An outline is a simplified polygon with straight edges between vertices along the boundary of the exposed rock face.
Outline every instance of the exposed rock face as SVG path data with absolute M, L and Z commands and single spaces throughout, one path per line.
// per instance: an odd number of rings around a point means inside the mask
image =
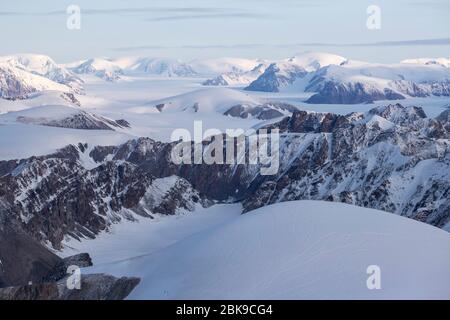
M 38 90 L 32 86 L 27 84 L 9 68 L 0 66 L 0 97 L 6 99 L 24 99 L 30 94 Z
M 215 78 L 209 79 L 203 82 L 202 85 L 209 86 L 217 86 L 240 85 L 247 85 L 254 81 L 262 74 L 263 74 L 267 66 L 267 63 L 261 63 L 251 70 L 250 71 L 234 70 L 234 71 L 219 75 Z
M 73 93 L 63 93 L 59 96 L 65 100 L 70 103 L 79 107 L 81 106 L 81 104 L 79 100 L 77 99 Z
M 350 83 L 343 83 L 331 81 L 325 81 L 320 87 L 317 93 L 310 97 L 306 102 L 316 104 L 349 104 L 370 103 L 377 100 L 395 100 L 406 99 L 403 95 L 396 92 L 388 88 L 386 88 L 379 90 L 371 88 L 369 89 L 366 84 L 360 82 Z M 308 92 L 316 89 L 307 88 Z
M 159 181 L 155 181 L 153 173 L 158 173 L 162 176 L 168 176 L 159 169 L 160 157 L 164 155 L 160 148 L 168 145 L 157 143 L 150 139 L 140 139 L 118 147 L 108 148 L 96 148 L 91 153 L 99 162 L 96 168 L 85 168 L 79 155 L 87 151 L 85 145 L 69 146 L 52 155 L 32 158 L 18 162 L 13 170 L 9 171 L 14 162 L 8 162 L 2 166 L 4 175 L 0 179 L 0 205 L 8 215 L 15 218 L 29 234 L 40 241 L 50 241 L 56 249 L 66 234 L 76 238 L 83 237 L 93 238 L 98 232 L 106 229 L 110 223 L 118 221 L 123 218 L 132 219 L 132 212 L 140 214 L 151 212 L 166 214 L 175 214 L 179 208 L 193 209 L 196 203 L 207 206 L 205 198 L 192 189 L 186 181 L 177 180 L 160 194 L 149 194 L 148 189 L 155 190 Z M 106 151 L 114 151 L 115 155 L 109 161 L 101 158 L 109 153 Z M 182 197 L 178 198 L 178 192 L 183 192 Z M 152 197 L 158 201 L 149 201 Z
M 171 160 L 171 152 L 175 143 L 161 143 L 148 138 L 135 139 L 119 146 L 103 146 L 88 148 L 84 145 L 70 146 L 52 155 L 21 160 L 0 162 L 0 207 L 38 241 L 50 241 L 56 249 L 66 234 L 75 237 L 93 237 L 112 223 L 121 219 L 133 219 L 132 213 L 150 217 L 154 214 L 173 214 L 194 209 L 196 205 L 207 206 L 214 201 L 242 201 L 246 211 L 268 204 L 283 201 L 305 199 L 337 201 L 383 210 L 420 220 L 450 231 L 450 131 L 447 111 L 435 119 L 426 118 L 422 108 L 406 107 L 397 104 L 373 109 L 365 114 L 355 113 L 344 116 L 327 113 L 310 113 L 299 110 L 266 128 L 280 128 L 280 147 L 279 170 L 275 175 L 261 176 L 262 164 L 248 164 L 248 148 L 245 155 L 245 164 L 174 164 Z M 82 160 L 89 155 L 97 164 L 96 168 L 85 167 Z M 213 142 L 203 142 L 205 149 Z
M 40 282 L 56 282 L 66 277 L 67 277 L 67 273 L 69 269 L 75 266 L 79 268 L 85 268 L 93 265 L 92 260 L 88 253 L 81 253 L 76 255 L 67 257 L 62 259 Z
M 65 85 L 70 88 L 75 92 L 80 94 L 83 93 L 83 81 L 73 73 L 65 68 L 60 66 L 48 56 L 33 54 L 17 54 L 19 55 L 6 56 L 0 57 L 0 62 L 1 62 L 12 68 L 19 69 L 30 74 L 41 76 L 57 83 Z
M 318 199 L 345 202 L 392 212 L 426 222 L 441 227 L 448 226 L 450 218 L 450 143 L 448 139 L 449 133 L 437 119 L 426 119 L 422 109 L 416 107 L 406 108 L 400 105 L 392 105 L 371 110 L 364 118 L 349 115 L 347 120 L 336 121 L 328 134 L 320 130 L 313 142 L 304 147 L 302 155 L 294 159 L 295 164 L 275 179 L 275 184 L 264 184 L 252 195 L 244 200 L 244 206 L 247 211 L 261 206 L 261 199 L 265 199 L 264 204 L 297 199 Z M 297 132 L 317 132 L 322 122 L 302 121 L 303 125 L 292 127 Z M 292 123 L 295 118 L 308 119 L 295 113 L 287 123 Z
M 67 128 L 73 129 L 96 130 L 114 130 L 120 128 L 126 128 L 130 127 L 129 123 L 125 120 L 121 119 L 116 121 L 94 114 L 81 110 L 80 110 L 64 118 L 60 119 L 48 119 L 39 117 L 17 116 L 16 121 L 26 124 L 44 125 L 45 126 Z
M 197 204 L 206 207 L 213 203 L 207 199 L 196 190 L 192 186 L 187 180 L 176 176 L 170 176 L 170 177 L 155 179 L 147 189 L 144 195 L 137 206 L 133 210 L 143 215 L 151 215 L 153 213 L 167 215 L 173 215 L 185 211 L 194 211 Z
M 252 91 L 279 92 L 281 88 L 288 85 L 293 83 L 296 79 L 304 77 L 308 72 L 304 69 L 294 64 L 280 65 L 273 63 L 265 70 L 263 74 L 250 84 L 245 90 Z
M 0 300 L 99 300 L 117 300 L 126 298 L 139 282 L 139 278 L 117 278 L 102 274 L 91 274 L 81 275 L 81 284 L 80 289 L 69 289 L 67 284 L 68 276 L 67 270 L 69 266 L 87 267 L 93 265 L 90 256 L 84 253 L 62 259 L 51 252 L 41 244 L 21 230 L 21 226 L 13 221 L 6 221 L 7 217 L 0 211 L 1 222 L 0 227 Z
M 124 300 L 130 293 L 141 281 L 137 278 L 130 278 L 124 277 L 120 278 L 116 278 L 112 276 L 101 274 L 90 274 L 88 275 L 82 275 L 80 289 L 69 289 L 67 286 L 67 279 L 62 279 L 57 282 L 51 282 L 4 288 L 0 288 L 0 300 Z
M 418 83 L 406 80 L 387 80 L 378 84 L 375 80 L 362 81 L 350 80 L 352 81 L 337 80 L 327 77 L 327 69 L 325 68 L 316 73 L 304 90 L 307 92 L 315 92 L 306 102 L 316 104 L 348 104 L 371 103 L 378 100 L 401 100 L 408 96 L 413 97 L 446 96 L 450 96 L 450 82 L 446 81 L 422 82 Z
M 60 258 L 46 249 L 45 247 L 23 232 L 16 230 L 11 226 L 12 222 L 3 221 L 0 225 L 0 287 L 23 285 L 33 282 L 38 282 L 45 278 L 58 265 L 63 261 Z
M 238 105 L 232 107 L 223 114 L 234 117 L 247 118 L 255 118 L 261 120 L 267 120 L 277 118 L 282 116 L 289 115 L 298 109 L 292 105 L 284 103 L 272 102 L 274 103 L 266 103 L 262 105 L 258 106 L 254 106 Z

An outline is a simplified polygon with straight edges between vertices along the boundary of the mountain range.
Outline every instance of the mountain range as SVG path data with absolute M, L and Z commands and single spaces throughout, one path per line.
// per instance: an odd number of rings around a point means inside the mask
M 186 61 L 159 58 L 96 58 L 60 65 L 47 56 L 27 54 L 0 57 L 0 299 L 85 299 L 162 298 L 386 298 L 448 298 L 448 259 L 450 223 L 450 124 L 448 59 L 410 59 L 392 65 L 356 61 L 332 54 L 306 53 L 279 60 L 227 58 Z M 246 147 L 240 157 L 243 161 L 230 164 L 174 163 L 171 157 L 177 143 L 170 136 L 177 129 L 191 130 L 200 121 L 203 127 L 201 139 L 185 143 L 188 150 L 236 155 L 224 145 L 217 147 L 217 141 L 245 142 Z M 261 130 L 279 133 L 278 170 L 272 175 L 261 174 L 268 164 L 253 162 L 249 142 Z M 369 292 L 365 285 L 367 263 L 381 263 L 390 280 L 382 293 Z M 81 292 L 66 289 L 67 267 L 72 264 L 83 268 Z M 227 135 L 226 129 L 239 129 L 238 137 Z M 416 282 L 408 281 L 407 276 L 418 278 Z
M 175 59 L 159 58 L 121 58 L 117 59 L 97 58 L 62 65 L 58 65 L 48 57 L 40 55 L 21 55 L 0 57 L 0 93 L 2 97 L 11 99 L 22 98 L 34 92 L 46 90 L 54 90 L 79 93 L 83 93 L 83 82 L 78 75 L 90 74 L 108 81 L 120 81 L 130 76 L 141 75 L 168 77 L 213 77 L 202 82 L 207 86 L 242 86 L 249 91 L 276 92 L 283 91 L 304 93 L 309 96 L 304 102 L 314 104 L 347 104 L 370 103 L 379 100 L 400 100 L 409 97 L 450 96 L 450 72 L 448 66 L 448 59 L 409 59 L 397 64 L 380 64 L 351 60 L 336 55 L 321 53 L 304 53 L 290 58 L 272 62 L 257 59 L 251 60 L 226 58 L 222 59 L 198 60 L 187 62 Z

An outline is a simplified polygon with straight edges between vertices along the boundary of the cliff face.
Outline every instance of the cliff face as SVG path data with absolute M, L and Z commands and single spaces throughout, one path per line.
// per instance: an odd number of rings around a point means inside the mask
M 92 237 L 121 219 L 133 219 L 133 214 L 151 217 L 155 214 L 174 214 L 184 210 L 193 211 L 197 205 L 205 207 L 215 202 L 242 201 L 245 211 L 276 202 L 306 199 L 344 202 L 399 214 L 450 230 L 450 131 L 448 111 L 434 119 L 428 118 L 420 107 L 405 107 L 398 104 L 375 108 L 365 114 L 353 113 L 345 116 L 328 113 L 312 113 L 298 111 L 267 127 L 280 129 L 279 170 L 275 175 L 261 176 L 261 164 L 191 164 L 174 165 L 169 158 L 174 144 L 157 142 L 148 138 L 139 138 L 118 146 L 100 146 L 88 149 L 86 145 L 69 146 L 51 155 L 20 160 L 0 162 L 0 206 L 8 217 L 38 241 L 48 241 L 57 249 L 64 236 L 81 237 Z M 84 160 L 87 156 L 93 160 L 87 164 Z M 205 147 L 212 142 L 203 142 Z
M 0 230 L 0 300 L 112 300 L 118 300 L 126 298 L 131 291 L 136 287 L 140 280 L 136 278 L 117 278 L 102 274 L 81 274 L 81 280 L 80 289 L 70 289 L 67 285 L 68 274 L 66 269 L 70 266 L 86 267 L 92 265 L 89 255 L 83 254 L 62 259 L 54 254 L 30 236 L 7 225 L 3 225 Z
M 0 288 L 10 286 L 26 285 L 30 282 L 41 282 L 56 266 L 62 262 L 62 259 L 49 251 L 49 250 L 25 233 L 16 231 L 7 225 L 3 225 L 0 229 Z

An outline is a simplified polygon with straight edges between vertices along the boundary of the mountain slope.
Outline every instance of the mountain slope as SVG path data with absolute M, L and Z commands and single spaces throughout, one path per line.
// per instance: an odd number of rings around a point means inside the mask
M 46 78 L 53 81 L 70 87 L 75 93 L 83 93 L 83 81 L 74 74 L 65 68 L 59 65 L 49 57 L 44 55 L 30 54 L 17 54 L 19 55 L 6 56 L 0 57 L 0 63 L 4 63 L 12 67 L 20 69 Z
M 9 99 L 26 99 L 30 94 L 41 91 L 50 90 L 66 92 L 72 92 L 73 90 L 69 86 L 55 82 L 45 77 L 25 71 L 19 68 L 10 66 L 9 64 L 0 64 L 0 98 Z
M 309 73 L 316 71 L 321 68 L 329 65 L 336 64 L 338 65 L 344 63 L 347 59 L 336 55 L 321 53 L 312 53 L 305 53 L 277 62 L 270 64 L 263 74 L 250 84 L 245 90 L 252 91 L 277 92 L 294 84 L 297 80 L 305 77 Z
M 444 67 L 450 67 L 450 59 L 448 58 L 419 58 L 417 59 L 407 59 L 400 62 L 403 63 L 418 64 L 427 65 L 438 65 Z
M 107 81 L 115 81 L 119 80 L 125 75 L 144 74 L 168 77 L 189 77 L 196 76 L 197 72 L 188 64 L 176 59 L 162 58 L 145 58 L 122 58 L 118 59 L 98 58 L 89 59 L 79 64 L 71 65 L 73 72 L 80 74 L 92 74 Z
M 142 277 L 142 281 L 129 298 L 134 299 L 363 299 L 449 299 L 450 293 L 448 270 L 450 266 L 450 234 L 418 222 L 382 212 L 337 203 L 306 201 L 294 201 L 268 206 L 248 213 L 194 234 L 150 253 L 93 268 L 93 272 L 107 272 L 117 275 L 134 275 Z M 369 290 L 366 284 L 368 277 L 367 268 L 374 264 L 381 268 L 381 290 Z M 115 253 L 115 248 L 110 247 L 110 254 L 121 260 Z M 95 240 L 91 245 L 95 255 Z
M 215 58 L 217 59 L 212 59 L 194 60 L 189 63 L 196 72 L 202 75 L 209 76 L 214 75 L 214 76 L 222 74 L 238 72 L 241 73 L 250 71 L 262 63 L 264 63 L 264 61 L 256 59 L 230 58 Z
M 129 126 L 125 120 L 117 121 L 98 115 L 90 113 L 79 108 L 60 105 L 46 105 L 15 112 L 11 112 L 0 116 L 0 123 L 7 123 L 16 122 L 25 124 L 40 125 L 54 127 L 91 130 L 112 130 L 125 128 Z
M 331 65 L 321 69 L 315 73 L 305 88 L 306 92 L 316 93 L 308 99 L 307 102 L 314 103 L 349 104 L 372 102 L 378 100 L 392 100 L 403 99 L 407 97 L 450 96 L 450 69 L 432 65 L 401 64 L 391 65 L 372 64 L 362 62 L 350 61 L 342 65 Z
M 85 61 L 78 65 L 72 67 L 73 72 L 80 74 L 92 74 L 107 81 L 116 81 L 120 79 L 120 77 L 123 73 L 123 69 L 114 62 L 108 59 L 100 58 L 90 59 Z
M 254 81 L 262 74 L 263 74 L 268 65 L 265 63 L 261 63 L 249 71 L 245 71 L 239 70 L 228 72 L 211 79 L 209 79 L 203 82 L 203 85 L 208 86 L 218 86 L 241 85 L 247 85 Z
M 155 107 L 158 111 L 163 113 L 172 112 L 183 112 L 196 113 L 205 115 L 213 113 L 222 114 L 228 116 L 240 118 L 252 118 L 264 120 L 280 117 L 286 115 L 290 115 L 293 111 L 298 110 L 293 106 L 285 103 L 273 102 L 267 102 L 261 101 L 246 94 L 238 91 L 226 88 L 212 88 L 210 89 L 202 89 L 176 96 L 152 102 L 150 104 Z

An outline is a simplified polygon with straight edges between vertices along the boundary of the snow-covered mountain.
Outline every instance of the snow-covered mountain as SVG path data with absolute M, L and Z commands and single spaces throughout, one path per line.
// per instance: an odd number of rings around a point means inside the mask
M 140 71 L 150 74 L 171 77 L 177 76 L 180 77 L 189 77 L 196 76 L 197 72 L 189 64 L 177 59 L 159 58 L 143 58 L 138 60 L 136 64 L 132 68 L 133 70 Z
M 375 64 L 353 61 L 340 65 L 331 65 L 317 71 L 306 86 L 304 91 L 316 93 L 306 102 L 314 103 L 349 104 L 372 102 L 378 100 L 395 100 L 407 97 L 446 96 L 450 96 L 450 69 L 434 65 L 401 64 L 391 65 Z
M 448 58 L 419 58 L 417 59 L 407 59 L 400 62 L 403 63 L 414 64 L 431 65 L 437 65 L 448 68 L 450 67 L 450 59 Z
M 99 259 L 99 267 L 88 268 L 87 272 L 108 273 L 118 276 L 140 276 L 142 281 L 132 293 L 129 299 L 447 299 L 450 295 L 448 270 L 450 266 L 450 234 L 424 224 L 380 211 L 337 203 L 313 201 L 294 201 L 267 206 L 242 215 L 224 215 L 233 208 L 224 207 L 217 213 L 207 211 L 194 217 L 185 217 L 170 221 L 158 221 L 162 225 L 141 222 L 136 226 L 131 224 L 102 240 L 108 241 L 85 241 L 80 247 L 91 252 L 94 260 Z M 369 290 L 367 282 L 373 272 L 368 266 L 380 267 L 380 280 L 381 290 Z M 193 224 L 203 216 L 204 227 Z M 205 217 L 218 220 L 213 224 L 207 222 Z M 139 243 L 129 242 L 131 237 L 140 239 Z M 169 245 L 165 242 L 165 237 L 170 239 Z
M 247 71 L 238 70 L 222 74 L 214 78 L 204 81 L 202 85 L 209 86 L 224 86 L 243 85 L 247 85 L 255 80 L 262 74 L 263 74 L 267 67 L 267 63 L 261 63 L 251 70 Z
M 151 102 L 150 105 L 154 107 L 160 112 L 166 113 L 169 112 L 186 112 L 203 114 L 205 115 L 213 113 L 221 114 L 233 117 L 246 118 L 254 118 L 264 120 L 270 119 L 286 115 L 290 115 L 293 111 L 297 110 L 294 106 L 284 103 L 260 101 L 242 92 L 226 88 L 209 88 L 198 90 L 184 94 Z
M 73 73 L 55 62 L 49 56 L 34 54 L 18 54 L 16 55 L 0 57 L 0 64 L 6 64 L 12 67 L 20 69 L 49 79 L 55 82 L 66 85 L 71 88 L 75 93 L 83 93 L 83 81 Z
M 26 71 L 20 68 L 14 67 L 9 64 L 4 63 L 0 65 L 0 98 L 9 99 L 24 99 L 33 93 L 47 90 L 51 90 L 65 92 L 73 92 L 72 88 L 64 84 L 61 84 L 51 80 L 43 76 Z
M 77 107 L 73 107 L 62 105 L 46 105 L 48 106 L 43 106 L 31 108 L 25 110 L 7 113 L 0 116 L 0 123 L 7 123 L 16 122 L 24 124 L 41 125 L 45 126 L 75 129 L 96 130 L 114 130 L 128 127 L 129 125 L 124 119 L 116 121 L 85 111 Z
M 302 54 L 277 62 L 270 64 L 261 76 L 260 76 L 247 87 L 246 90 L 253 91 L 278 92 L 284 88 L 294 84 L 299 79 L 303 78 L 309 73 L 316 71 L 322 67 L 334 64 L 338 65 L 343 63 L 347 60 L 340 56 L 330 54 L 309 52 Z
M 448 195 L 450 191 L 450 130 L 448 110 L 436 118 L 426 118 L 422 108 L 388 104 L 365 113 L 353 113 L 345 116 L 327 113 L 312 113 L 297 111 L 277 122 L 265 127 L 280 129 L 279 168 L 275 175 L 261 176 L 261 164 L 207 165 L 173 164 L 170 157 L 174 143 L 161 143 L 148 138 L 134 139 L 118 146 L 98 146 L 86 144 L 70 145 L 53 154 L 25 159 L 0 161 L 0 207 L 22 223 L 24 228 L 38 240 L 50 241 L 57 248 L 66 234 L 93 237 L 117 220 L 130 218 L 130 214 L 148 214 L 157 207 L 160 214 L 174 214 L 178 207 L 195 208 L 194 202 L 204 206 L 211 202 L 242 202 L 245 212 L 273 203 L 304 199 L 342 202 L 382 210 L 415 219 L 450 231 L 450 204 Z M 42 225 L 52 218 L 59 222 L 43 230 Z M 192 197 L 185 198 L 182 191 L 167 192 L 171 188 L 189 191 Z M 183 182 L 172 180 L 154 180 L 173 176 L 181 178 Z M 152 198 L 156 192 L 163 192 L 164 196 Z M 202 144 L 207 149 L 211 141 Z M 154 181 L 164 185 L 155 187 Z
M 252 79 L 257 77 L 262 70 L 258 66 L 262 64 L 264 65 L 264 61 L 235 58 L 225 58 L 196 60 L 185 62 L 178 59 L 166 58 L 140 57 L 125 57 L 116 59 L 102 58 L 95 58 L 83 61 L 67 64 L 67 67 L 79 74 L 93 74 L 107 81 L 115 81 L 120 79 L 124 75 L 144 74 L 168 77 L 176 77 L 215 76 L 224 75 L 231 82 L 247 83 Z
M 73 72 L 80 74 L 92 74 L 107 81 L 114 81 L 119 80 L 121 75 L 123 75 L 123 69 L 117 64 L 110 60 L 102 58 L 93 58 L 95 59 L 90 59 L 82 62 L 78 65 L 72 67 Z
M 197 72 L 188 64 L 176 59 L 162 58 L 121 58 L 117 59 L 101 58 L 95 58 L 84 61 L 78 65 L 71 64 L 73 71 L 79 74 L 91 74 L 108 81 L 115 81 L 120 80 L 123 75 L 131 75 L 139 73 L 169 77 L 189 77 L 196 76 Z
M 251 71 L 261 64 L 268 63 L 264 60 L 254 59 L 232 58 L 218 58 L 214 59 L 193 60 L 189 63 L 195 71 L 199 74 L 206 76 L 215 76 L 223 74 L 234 73 L 240 74 Z
M 339 56 L 317 53 L 306 53 L 289 59 L 273 63 L 254 81 L 245 90 L 270 92 L 289 91 L 311 93 L 310 97 L 306 102 L 310 103 L 333 104 L 347 104 L 368 103 L 378 100 L 397 100 L 409 97 L 444 96 L 450 96 L 450 72 L 447 59 L 418 59 L 406 60 L 399 64 L 379 64 L 349 60 Z M 220 84 L 225 80 L 217 78 L 216 82 Z

